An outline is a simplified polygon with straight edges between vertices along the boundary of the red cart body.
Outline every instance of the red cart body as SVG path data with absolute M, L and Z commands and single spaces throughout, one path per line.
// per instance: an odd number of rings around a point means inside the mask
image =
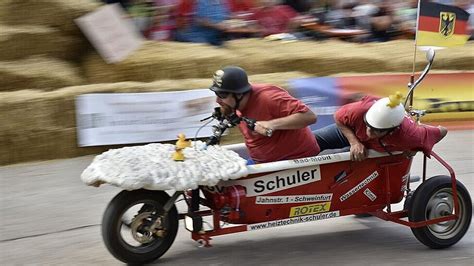
M 330 218 L 343 215 L 361 213 L 364 207 L 373 209 L 382 208 L 388 204 L 400 202 L 404 195 L 409 175 L 411 160 L 401 155 L 374 158 L 361 162 L 344 161 L 332 163 L 341 154 L 333 154 L 293 160 L 296 164 L 314 161 L 315 165 L 266 173 L 253 174 L 238 180 L 220 182 L 217 186 L 204 188 L 204 195 L 209 201 L 209 208 L 216 210 L 227 208 L 228 214 L 221 216 L 225 222 L 237 224 L 248 224 L 326 213 L 323 217 Z

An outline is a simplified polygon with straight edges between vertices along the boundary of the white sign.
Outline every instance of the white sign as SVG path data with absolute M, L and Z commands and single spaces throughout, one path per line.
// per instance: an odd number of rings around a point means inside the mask
M 177 139 L 177 133 L 184 133 L 188 139 L 194 138 L 199 128 L 205 124 L 199 120 L 211 115 L 215 102 L 215 96 L 209 89 L 173 92 L 141 93 L 109 93 L 87 94 L 81 95 L 76 98 L 76 114 L 79 146 L 90 146 L 135 143 L 145 143 Z M 211 126 L 216 123 L 211 123 L 202 129 L 196 137 L 206 137 L 212 134 Z
M 331 201 L 332 197 L 332 193 L 328 193 L 326 194 L 320 194 L 300 195 L 278 196 L 257 196 L 256 199 L 255 203 L 258 204 L 284 204 L 303 203 L 318 202 L 327 201 Z
M 240 185 L 246 187 L 246 196 L 249 197 L 264 195 L 300 186 L 321 180 L 320 166 L 318 165 L 308 167 L 304 167 L 297 169 L 291 169 L 277 172 L 266 175 L 253 178 L 228 181 L 224 181 L 213 187 L 209 187 L 205 188 L 210 192 L 213 193 L 222 191 L 223 187 L 227 187 L 235 185 Z
M 354 187 L 346 193 L 340 197 L 340 200 L 341 202 L 346 200 L 349 198 L 365 186 L 375 179 L 379 175 L 377 171 L 375 171 L 365 179 L 358 184 L 358 185 Z
M 115 63 L 124 60 L 127 56 L 140 47 L 143 41 L 143 37 L 127 17 L 127 16 L 119 4 L 112 4 L 110 5 L 105 5 L 94 11 L 75 19 L 76 23 L 91 43 L 102 57 L 107 63 Z
M 272 228 L 282 226 L 301 223 L 309 222 L 326 219 L 332 218 L 340 216 L 340 215 L 339 211 L 332 211 L 334 212 L 329 212 L 311 215 L 296 217 L 278 220 L 259 223 L 251 224 L 247 225 L 247 231 L 252 231 L 262 229 Z
M 375 201 L 377 198 L 377 196 L 368 188 L 363 192 L 371 201 Z

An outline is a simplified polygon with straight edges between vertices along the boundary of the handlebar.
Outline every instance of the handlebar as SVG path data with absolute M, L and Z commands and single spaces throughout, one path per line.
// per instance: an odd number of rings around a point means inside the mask
M 220 107 L 215 107 L 213 114 L 209 117 L 200 121 L 204 121 L 208 119 L 213 118 L 220 122 L 212 127 L 213 134 L 206 142 L 206 146 L 219 144 L 221 138 L 224 132 L 229 128 L 231 128 L 237 125 L 242 121 L 246 122 L 249 129 L 254 130 L 256 121 L 257 120 L 244 117 L 240 117 L 234 113 L 228 116 L 223 116 L 220 110 Z

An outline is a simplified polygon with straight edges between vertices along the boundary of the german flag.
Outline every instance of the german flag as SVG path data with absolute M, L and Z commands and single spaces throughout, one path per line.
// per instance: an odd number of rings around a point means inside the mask
M 434 3 L 422 0 L 420 4 L 418 26 L 416 40 L 417 45 L 422 46 L 428 46 L 449 47 L 461 45 L 466 43 L 470 36 L 467 29 L 469 14 L 464 10 L 458 7 Z

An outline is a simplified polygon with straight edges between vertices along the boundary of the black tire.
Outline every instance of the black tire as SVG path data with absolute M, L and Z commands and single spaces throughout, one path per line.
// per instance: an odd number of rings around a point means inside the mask
M 409 221 L 415 222 L 422 221 L 448 215 L 449 214 L 454 214 L 454 204 L 452 192 L 451 178 L 448 176 L 435 176 L 422 183 L 416 190 L 411 198 L 410 206 L 408 210 Z M 460 210 L 458 219 L 439 223 L 418 228 L 411 228 L 412 232 L 419 241 L 430 248 L 437 249 L 447 248 L 455 244 L 464 236 L 468 229 L 472 218 L 472 201 L 466 188 L 461 182 L 457 181 L 457 191 Z
M 146 207 L 148 212 L 142 212 L 143 208 L 136 212 L 134 218 L 137 222 L 138 228 L 142 227 L 152 219 L 148 218 L 154 213 L 163 214 L 163 207 L 170 198 L 166 192 L 161 191 L 139 190 L 133 191 L 122 191 L 113 198 L 107 207 L 103 216 L 102 225 L 102 234 L 103 240 L 107 248 L 112 255 L 119 260 L 125 263 L 136 264 L 150 263 L 161 257 L 171 246 L 176 236 L 178 228 L 178 214 L 175 204 L 171 209 L 166 216 L 162 216 L 162 228 L 161 232 L 164 232 L 162 236 L 152 235 L 146 235 L 147 239 L 146 243 L 140 243 L 133 235 L 133 231 L 122 220 L 126 212 L 133 207 L 141 205 Z M 133 245 L 129 244 L 122 234 L 122 230 L 127 230 L 127 227 L 131 235 L 125 234 L 128 238 L 137 240 L 137 245 Z M 150 206 L 154 207 L 154 211 L 150 211 Z M 141 215 L 139 220 L 137 215 Z M 135 232 L 135 236 L 140 234 Z

